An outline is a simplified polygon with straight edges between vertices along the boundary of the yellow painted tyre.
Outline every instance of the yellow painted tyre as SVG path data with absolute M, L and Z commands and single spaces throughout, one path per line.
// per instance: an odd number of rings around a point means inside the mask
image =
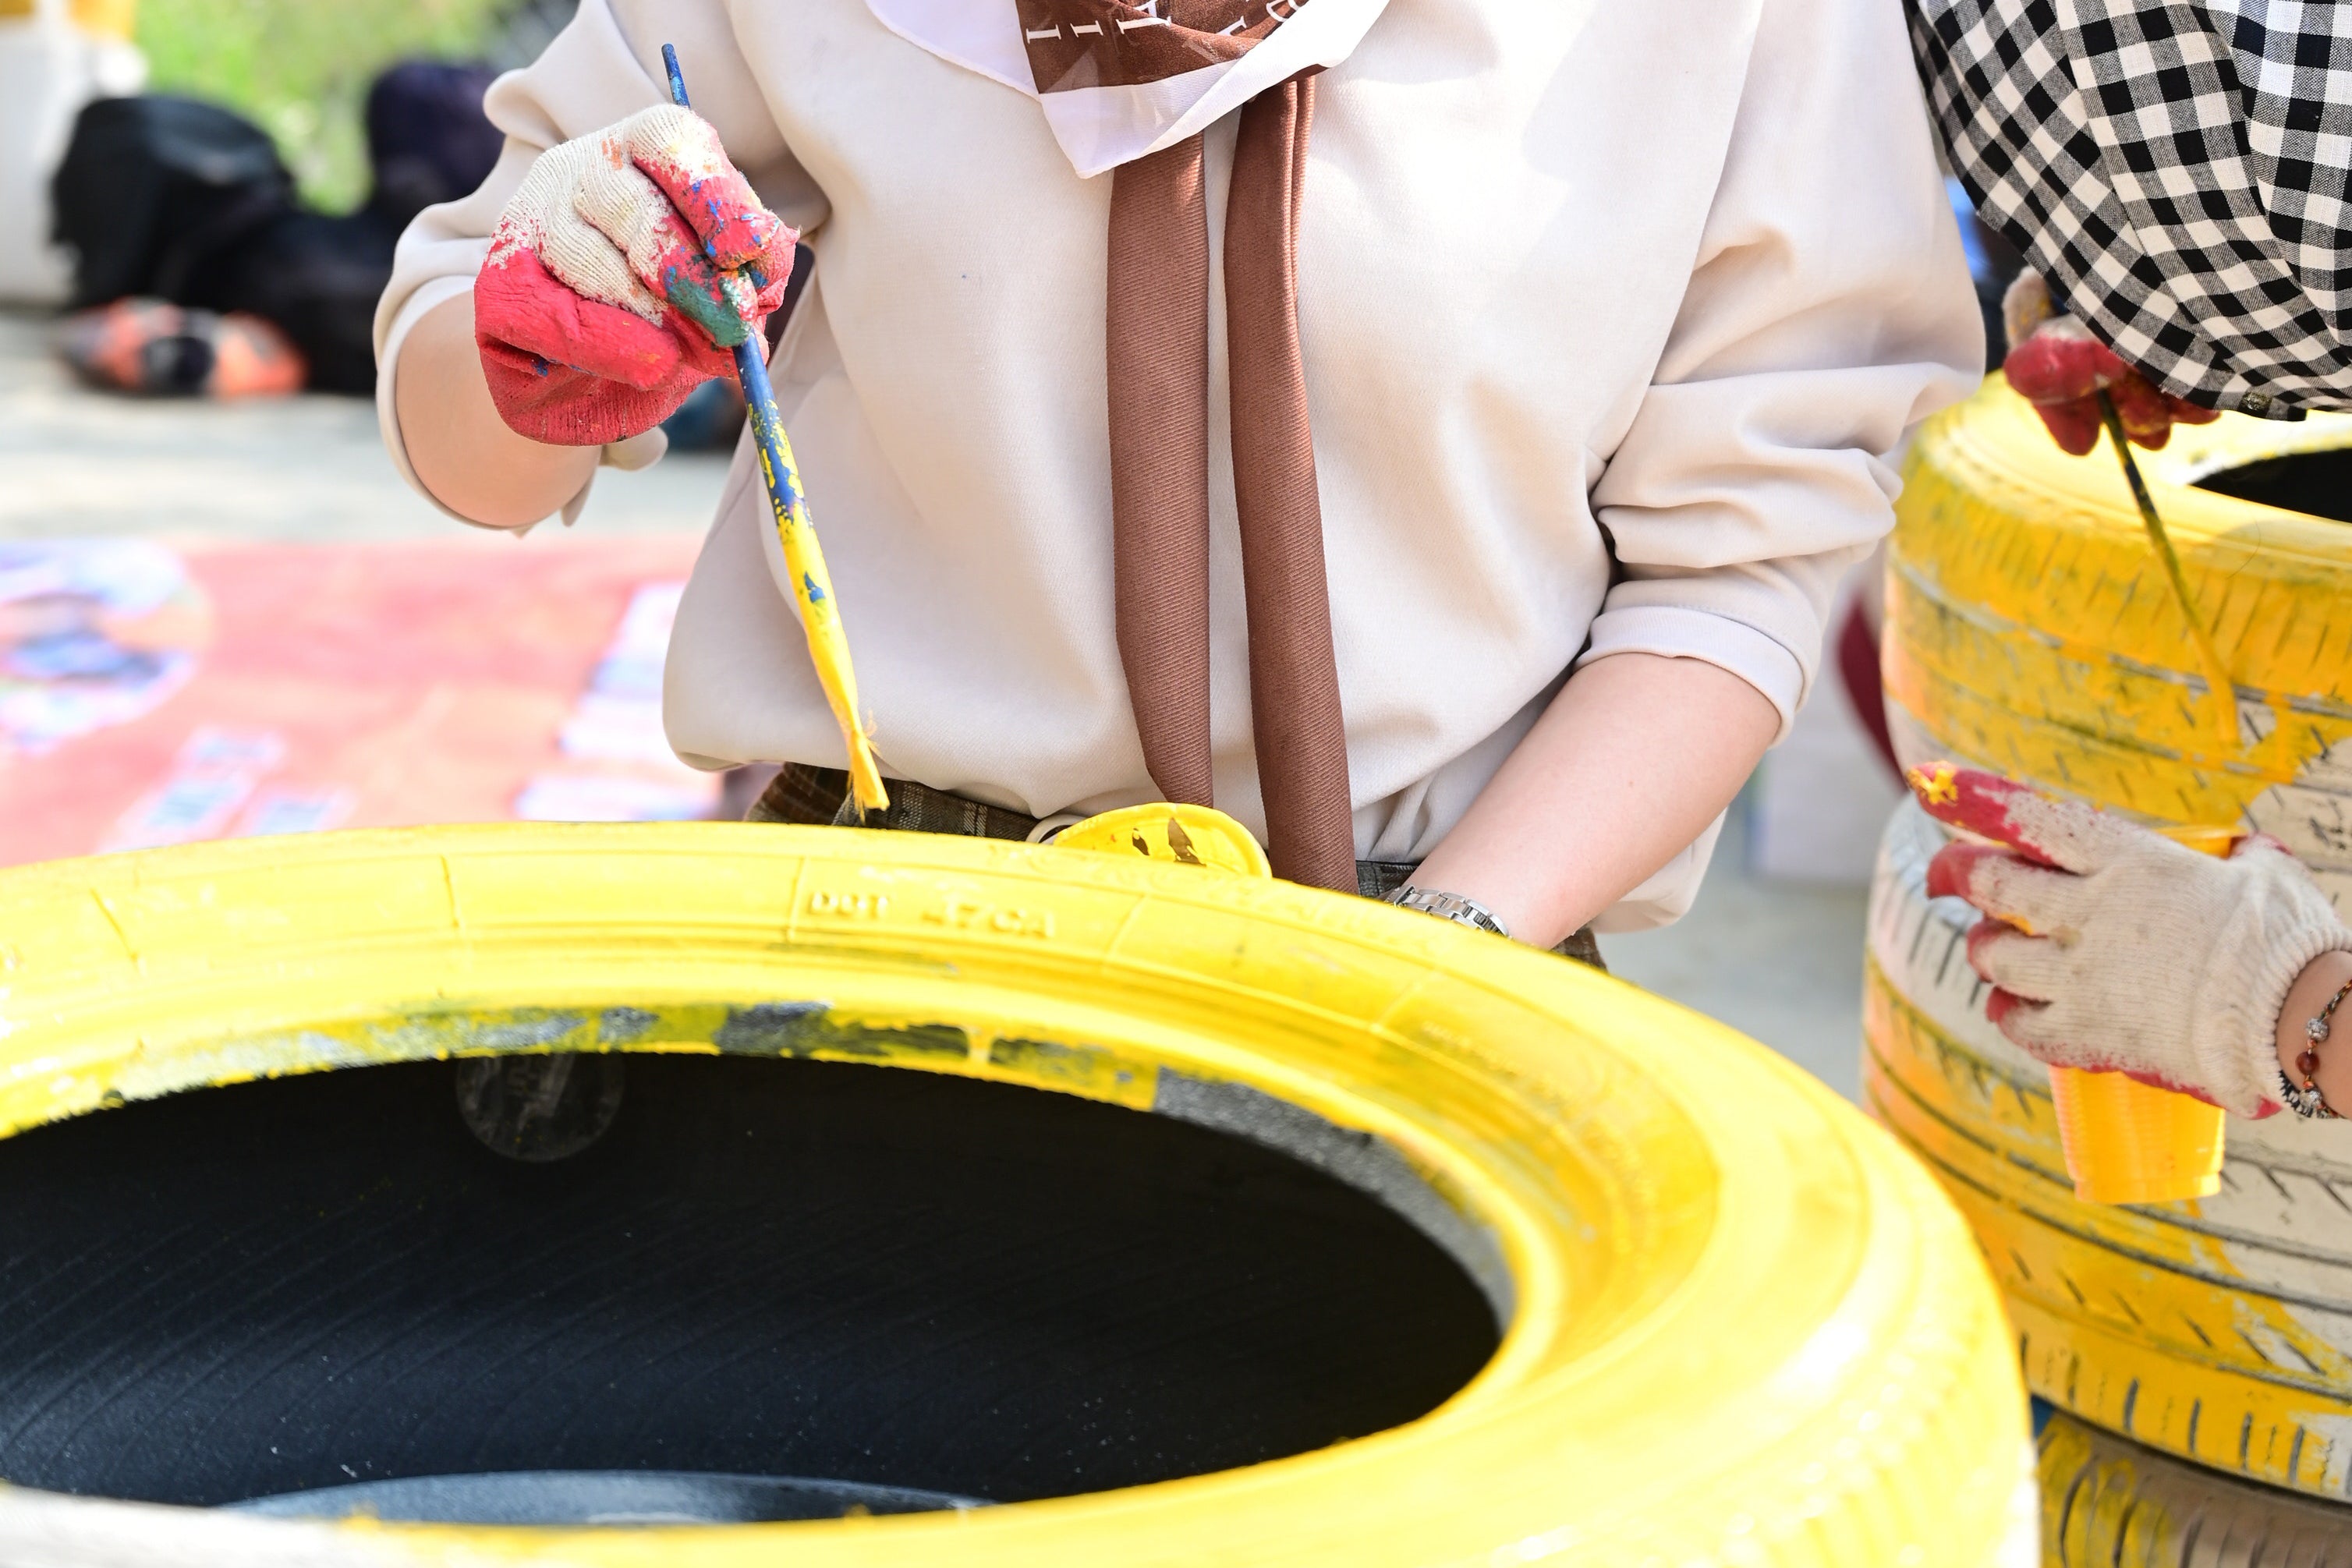
M 699 824 L 612 828 L 530 825 L 336 834 L 191 847 L 0 873 L 0 1126 L 29 1142 L 107 1121 L 25 1131 L 120 1103 L 263 1078 L 445 1056 L 526 1051 L 762 1052 L 995 1081 L 1202 1122 L 1289 1147 L 1379 1196 L 1483 1281 L 1507 1323 L 1498 1352 L 1469 1384 L 1422 1419 L 1315 1452 L 1181 1480 L 965 1512 L 674 1531 L 298 1523 L 0 1488 L 0 1561 L 48 1563 L 1176 1564 L 1698 1563 L 1979 1568 L 2032 1562 L 2023 1401 L 1996 1296 L 1957 1213 L 1894 1142 L 1801 1071 L 1726 1029 L 1586 969 L 1423 916 L 1282 883 L 1037 846 L 816 829 Z
M 2352 1491 L 2352 1126 L 2284 1117 L 2230 1123 L 2221 1191 L 2206 1200 L 2130 1207 L 2078 1203 L 2065 1174 L 2046 1070 L 2011 1045 L 1983 1019 L 1984 987 L 1965 960 L 1965 934 L 1978 916 L 1963 902 L 1926 896 L 1925 866 L 1945 837 L 1921 810 L 1906 801 L 1886 830 L 1872 895 L 1864 1002 L 1864 1103 L 1938 1175 L 1968 1217 L 2004 1294 L 2030 1388 L 2061 1408 L 2153 1448 L 2260 1481 L 2340 1500 Z
M 2044 1568 L 2352 1568 L 2352 1525 L 2341 1506 L 2292 1498 L 2180 1461 L 2060 1415 L 2051 1417 L 2037 1439 L 2042 1497 Z
M 2139 455 L 2158 507 L 2177 546 L 2194 600 L 2236 682 L 2241 744 L 2218 745 L 2193 645 L 2110 450 L 2070 458 L 2051 443 L 2029 406 L 1996 377 L 1971 401 L 1928 423 L 1914 447 L 1890 549 L 1884 667 L 1890 727 L 1904 763 L 1945 756 L 2162 823 L 2252 827 L 2279 836 L 2312 868 L 2341 909 L 2352 912 L 2352 526 L 2275 509 L 2192 486 L 2191 480 L 2284 454 L 2352 448 L 2352 417 L 2321 415 L 2294 425 L 2227 415 L 2210 426 L 2179 429 L 2164 452 Z
M 2352 448 L 2352 419 L 2327 415 L 2288 425 L 2228 415 L 2140 458 L 2191 588 L 2236 684 L 2241 745 L 2216 745 L 2195 650 L 2111 451 L 2073 459 L 2055 449 L 2029 407 L 1996 377 L 1971 401 L 1930 423 L 1915 446 L 1890 550 L 1884 658 L 1890 727 L 1905 764 L 1948 757 L 2161 824 L 2255 827 L 2285 840 L 2348 915 L 2352 908 L 2352 527 L 2199 489 L 2189 481 L 2286 455 Z M 2352 1491 L 2352 1124 L 2231 1122 L 2222 1192 L 2203 1202 L 2127 1209 L 2079 1205 L 2066 1187 L 2044 1072 L 1983 1021 L 1981 991 L 1959 948 L 1969 911 L 1929 907 L 1920 883 L 1935 829 L 1908 807 L 1890 828 L 1874 895 L 1865 1005 L 1865 1091 L 1871 1108 L 1937 1169 L 1971 1218 L 2017 1324 L 2029 1386 L 2062 1407 L 2158 1448 L 2273 1484 L 2339 1499 Z

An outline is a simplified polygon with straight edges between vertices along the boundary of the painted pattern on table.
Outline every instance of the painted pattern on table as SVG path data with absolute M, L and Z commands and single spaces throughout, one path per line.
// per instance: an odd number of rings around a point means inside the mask
M 26 541 L 0 547 L 0 864 L 221 838 L 417 822 L 506 820 L 647 821 L 708 816 L 719 804 L 718 777 L 688 768 L 669 752 L 660 724 L 660 672 L 691 539 L 564 540 L 556 548 L 462 537 L 396 546 L 171 547 L 139 539 Z

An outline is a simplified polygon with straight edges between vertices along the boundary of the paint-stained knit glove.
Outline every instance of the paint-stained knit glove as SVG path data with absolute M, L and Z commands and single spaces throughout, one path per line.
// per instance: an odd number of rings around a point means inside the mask
M 662 422 L 700 382 L 732 372 L 730 349 L 756 332 L 783 298 L 797 235 L 758 200 L 709 124 L 687 110 L 667 106 L 646 110 L 597 132 L 552 147 L 539 157 L 501 214 L 475 290 L 477 338 L 492 399 L 512 430 L 550 445 L 602 445 L 637 434 Z
M 2131 443 L 2151 450 L 2163 448 L 2175 423 L 2203 424 L 2218 419 L 2218 412 L 2165 393 L 2095 338 L 2074 316 L 2054 314 L 2047 287 L 2039 275 L 2028 269 L 2012 283 L 2002 302 L 2010 348 L 2002 369 L 2011 387 L 2032 402 L 2058 446 L 2073 455 L 2085 455 L 2097 445 L 2103 424 L 2096 394 L 2106 392 Z
M 2303 867 L 2276 841 L 2259 834 L 2240 841 L 2227 860 L 2205 856 L 2137 824 L 2077 802 L 2052 800 L 2010 779 L 1939 762 L 1910 772 L 1914 792 L 1937 820 L 2007 848 L 1965 841 L 1948 844 L 1930 861 L 1926 885 L 1930 896 L 1959 895 L 1988 916 L 1969 933 L 1969 963 L 1993 987 L 1986 1012 L 2005 1036 L 2044 1063 L 2092 1071 L 2116 1071 L 2254 1118 L 2282 1108 L 2274 1030 L 2289 988 L 2307 965 L 2327 951 L 2352 950 L 2352 936 Z

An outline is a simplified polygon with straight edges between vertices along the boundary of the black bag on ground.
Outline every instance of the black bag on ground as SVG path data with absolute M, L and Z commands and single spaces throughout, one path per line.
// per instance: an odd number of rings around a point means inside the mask
M 345 217 L 298 210 L 280 214 L 219 258 L 202 281 L 203 298 L 185 302 L 261 316 L 281 329 L 305 357 L 309 391 L 370 395 L 376 378 L 372 327 L 376 305 L 389 281 L 400 225 L 386 222 L 372 209 L 364 208 Z
M 202 287 L 209 264 L 295 207 L 294 183 L 268 135 L 247 120 L 210 104 L 168 96 L 97 99 L 81 110 L 53 184 L 54 237 L 75 253 L 73 306 L 79 309 L 132 295 L 152 296 L 185 305 L 211 304 L 187 296 Z
M 416 61 L 394 66 L 373 84 L 366 109 L 374 190 L 361 210 L 340 217 L 305 209 L 297 200 L 291 177 L 264 131 L 226 110 L 179 98 L 148 97 L 100 100 L 83 110 L 55 182 L 56 235 L 76 253 L 74 304 L 81 308 L 142 294 L 188 307 L 253 313 L 278 326 L 304 355 L 310 390 L 367 394 L 374 386 L 373 314 L 389 278 L 398 235 L 417 210 L 471 193 L 496 162 L 504 140 L 481 113 L 480 101 L 493 74 L 485 68 Z

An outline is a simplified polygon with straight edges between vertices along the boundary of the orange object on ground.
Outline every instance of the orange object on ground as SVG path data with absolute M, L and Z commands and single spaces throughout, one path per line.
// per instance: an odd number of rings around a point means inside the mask
M 79 313 L 66 320 L 58 338 L 58 352 L 84 381 L 110 390 L 138 394 L 234 398 L 284 395 L 303 390 L 309 369 L 302 355 L 280 329 L 257 315 L 186 308 L 160 299 L 131 298 Z

